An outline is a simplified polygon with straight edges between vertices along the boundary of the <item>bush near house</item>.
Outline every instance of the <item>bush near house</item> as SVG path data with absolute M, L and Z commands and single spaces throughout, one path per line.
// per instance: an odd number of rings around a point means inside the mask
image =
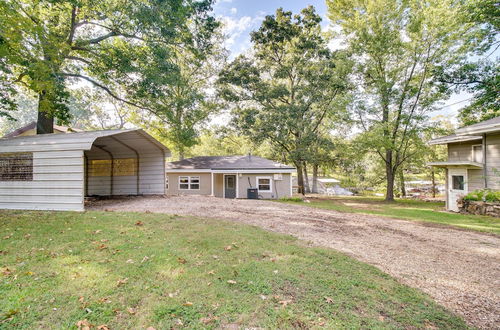
M 485 189 L 483 190 L 476 190 L 466 195 L 463 199 L 467 201 L 475 201 L 496 202 L 500 202 L 500 191 L 496 191 Z

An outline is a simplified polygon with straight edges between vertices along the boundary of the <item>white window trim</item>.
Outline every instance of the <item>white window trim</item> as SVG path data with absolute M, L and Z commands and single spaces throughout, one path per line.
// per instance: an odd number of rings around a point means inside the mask
M 273 189 L 273 180 L 271 176 L 260 176 L 256 177 L 256 186 L 258 190 L 258 192 L 268 192 L 272 193 Z M 261 179 L 269 179 L 269 190 L 263 190 L 259 189 L 259 180 Z
M 472 153 L 472 157 L 471 161 L 476 162 L 475 157 L 475 147 L 481 147 L 481 154 L 483 153 L 483 149 L 482 144 L 476 144 L 471 146 Z M 481 159 L 477 162 L 482 164 L 483 163 L 484 155 L 481 155 Z
M 188 190 L 200 190 L 201 188 L 201 177 L 199 176 L 179 176 L 178 179 L 178 189 L 181 190 L 185 191 Z M 188 178 L 188 182 L 186 183 L 182 183 L 183 184 L 187 184 L 188 186 L 188 188 L 181 188 L 181 182 L 181 178 Z M 191 188 L 191 184 L 198 184 L 198 189 L 193 189 Z M 198 183 L 193 183 L 190 181 L 194 178 L 196 178 L 198 179 Z

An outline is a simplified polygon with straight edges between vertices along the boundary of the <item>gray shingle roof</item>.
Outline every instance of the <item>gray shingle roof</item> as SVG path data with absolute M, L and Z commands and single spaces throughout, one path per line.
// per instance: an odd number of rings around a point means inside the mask
M 167 169 L 294 169 L 294 167 L 282 164 L 263 158 L 255 156 L 201 156 L 186 159 L 179 161 L 167 163 Z

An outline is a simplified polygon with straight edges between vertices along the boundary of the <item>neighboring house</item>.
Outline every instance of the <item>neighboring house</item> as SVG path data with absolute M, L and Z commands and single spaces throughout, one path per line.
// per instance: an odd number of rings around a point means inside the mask
M 110 130 L 60 134 L 48 134 L 0 139 L 0 208 L 7 209 L 51 210 L 64 210 L 83 211 L 85 196 L 140 195 L 165 194 L 165 158 L 171 154 L 165 146 L 140 129 L 130 129 L 128 130 Z
M 10 138 L 18 136 L 27 136 L 36 135 L 36 122 L 32 122 L 25 126 L 15 130 L 2 137 L 4 138 Z M 57 125 L 54 124 L 53 128 L 55 134 L 59 133 L 63 133 L 82 132 L 82 130 L 65 126 L 61 126 Z
M 248 188 L 257 189 L 257 197 L 265 199 L 273 199 L 292 196 L 292 184 L 291 175 L 295 172 L 295 168 L 259 157 L 249 155 L 247 156 L 208 156 L 196 157 L 174 162 L 167 163 L 167 195 L 207 195 L 228 198 L 247 198 Z
M 429 165 L 446 169 L 446 204 L 448 210 L 458 211 L 457 200 L 461 197 L 474 190 L 486 188 L 496 190 L 500 190 L 500 116 L 492 119 L 476 124 L 457 129 L 454 134 L 432 140 L 429 144 L 447 144 L 448 148 L 448 160 L 443 162 L 435 162 L 429 163 Z

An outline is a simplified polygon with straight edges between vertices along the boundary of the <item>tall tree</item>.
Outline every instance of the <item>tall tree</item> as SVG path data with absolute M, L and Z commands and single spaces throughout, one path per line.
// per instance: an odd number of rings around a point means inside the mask
M 452 87 L 458 92 L 465 90 L 473 95 L 470 104 L 460 110 L 458 116 L 462 125 L 469 125 L 492 118 L 500 116 L 500 64 L 499 59 L 494 57 L 500 46 L 500 7 L 497 0 L 469 0 L 462 20 L 467 24 L 473 23 L 479 28 L 471 37 L 471 45 L 469 57 L 455 63 L 451 63 L 437 68 L 436 72 L 444 88 Z
M 336 109 L 333 105 L 334 99 L 346 90 L 346 77 L 349 71 L 349 66 L 344 53 L 330 51 L 327 45 L 328 41 L 322 36 L 320 24 L 321 19 L 312 6 L 302 10 L 299 16 L 279 8 L 274 15 L 267 15 L 260 28 L 251 34 L 252 46 L 252 55 L 240 55 L 222 72 L 219 81 L 221 88 L 221 94 L 226 100 L 236 102 L 237 106 L 233 113 L 233 124 L 241 134 L 248 136 L 256 143 L 266 141 L 270 143 L 280 160 L 292 162 L 297 168 L 299 188 L 303 192 L 304 182 L 303 171 L 305 162 L 314 157 L 310 147 L 318 141 L 321 129 L 327 118 L 331 117 Z
M 147 110 L 136 114 L 134 122 L 139 125 L 147 125 L 147 128 L 171 146 L 178 159 L 184 159 L 187 152 L 198 142 L 201 126 L 207 123 L 209 119 L 221 109 L 223 104 L 220 99 L 216 97 L 213 85 L 227 58 L 227 52 L 223 47 L 223 37 L 217 30 L 210 40 L 211 47 L 206 47 L 196 53 L 191 52 L 183 42 L 174 47 L 175 55 L 171 62 L 177 67 L 177 79 L 164 83 L 154 83 L 158 78 L 158 72 L 152 71 L 148 79 L 152 82 L 132 87 L 132 94 Z
M 175 55 L 171 48 L 181 41 L 189 51 L 196 53 L 204 47 L 217 23 L 208 13 L 211 8 L 212 0 L 129 1 L 115 0 L 106 1 L 88 0 L 77 1 L 71 0 L 50 1 L 7 0 L 0 2 L 0 54 L 12 78 L 10 82 L 28 89 L 38 95 L 38 133 L 52 133 L 53 117 L 63 121 L 68 121 L 68 80 L 81 80 L 95 85 L 113 97 L 130 104 L 139 105 L 122 96 L 117 86 L 123 85 L 125 89 L 133 85 L 151 83 L 144 78 L 154 69 L 148 64 L 162 62 L 156 69 L 162 74 L 163 84 L 176 79 L 178 69 L 171 59 Z
M 327 0 L 331 21 L 340 27 L 347 44 L 357 63 L 355 71 L 356 75 L 358 102 L 354 106 L 354 110 L 359 116 L 360 125 L 364 131 L 364 144 L 367 149 L 376 152 L 385 164 L 386 189 L 386 201 L 394 200 L 394 185 L 396 174 L 401 166 L 411 157 L 413 152 L 411 146 L 420 139 L 420 132 L 426 128 L 428 122 L 427 115 L 432 110 L 435 103 L 449 95 L 450 91 L 436 88 L 434 70 L 437 66 L 454 61 L 465 56 L 472 33 L 477 31 L 477 27 L 471 23 L 464 23 L 461 18 L 465 9 L 462 1 L 447 0 Z

